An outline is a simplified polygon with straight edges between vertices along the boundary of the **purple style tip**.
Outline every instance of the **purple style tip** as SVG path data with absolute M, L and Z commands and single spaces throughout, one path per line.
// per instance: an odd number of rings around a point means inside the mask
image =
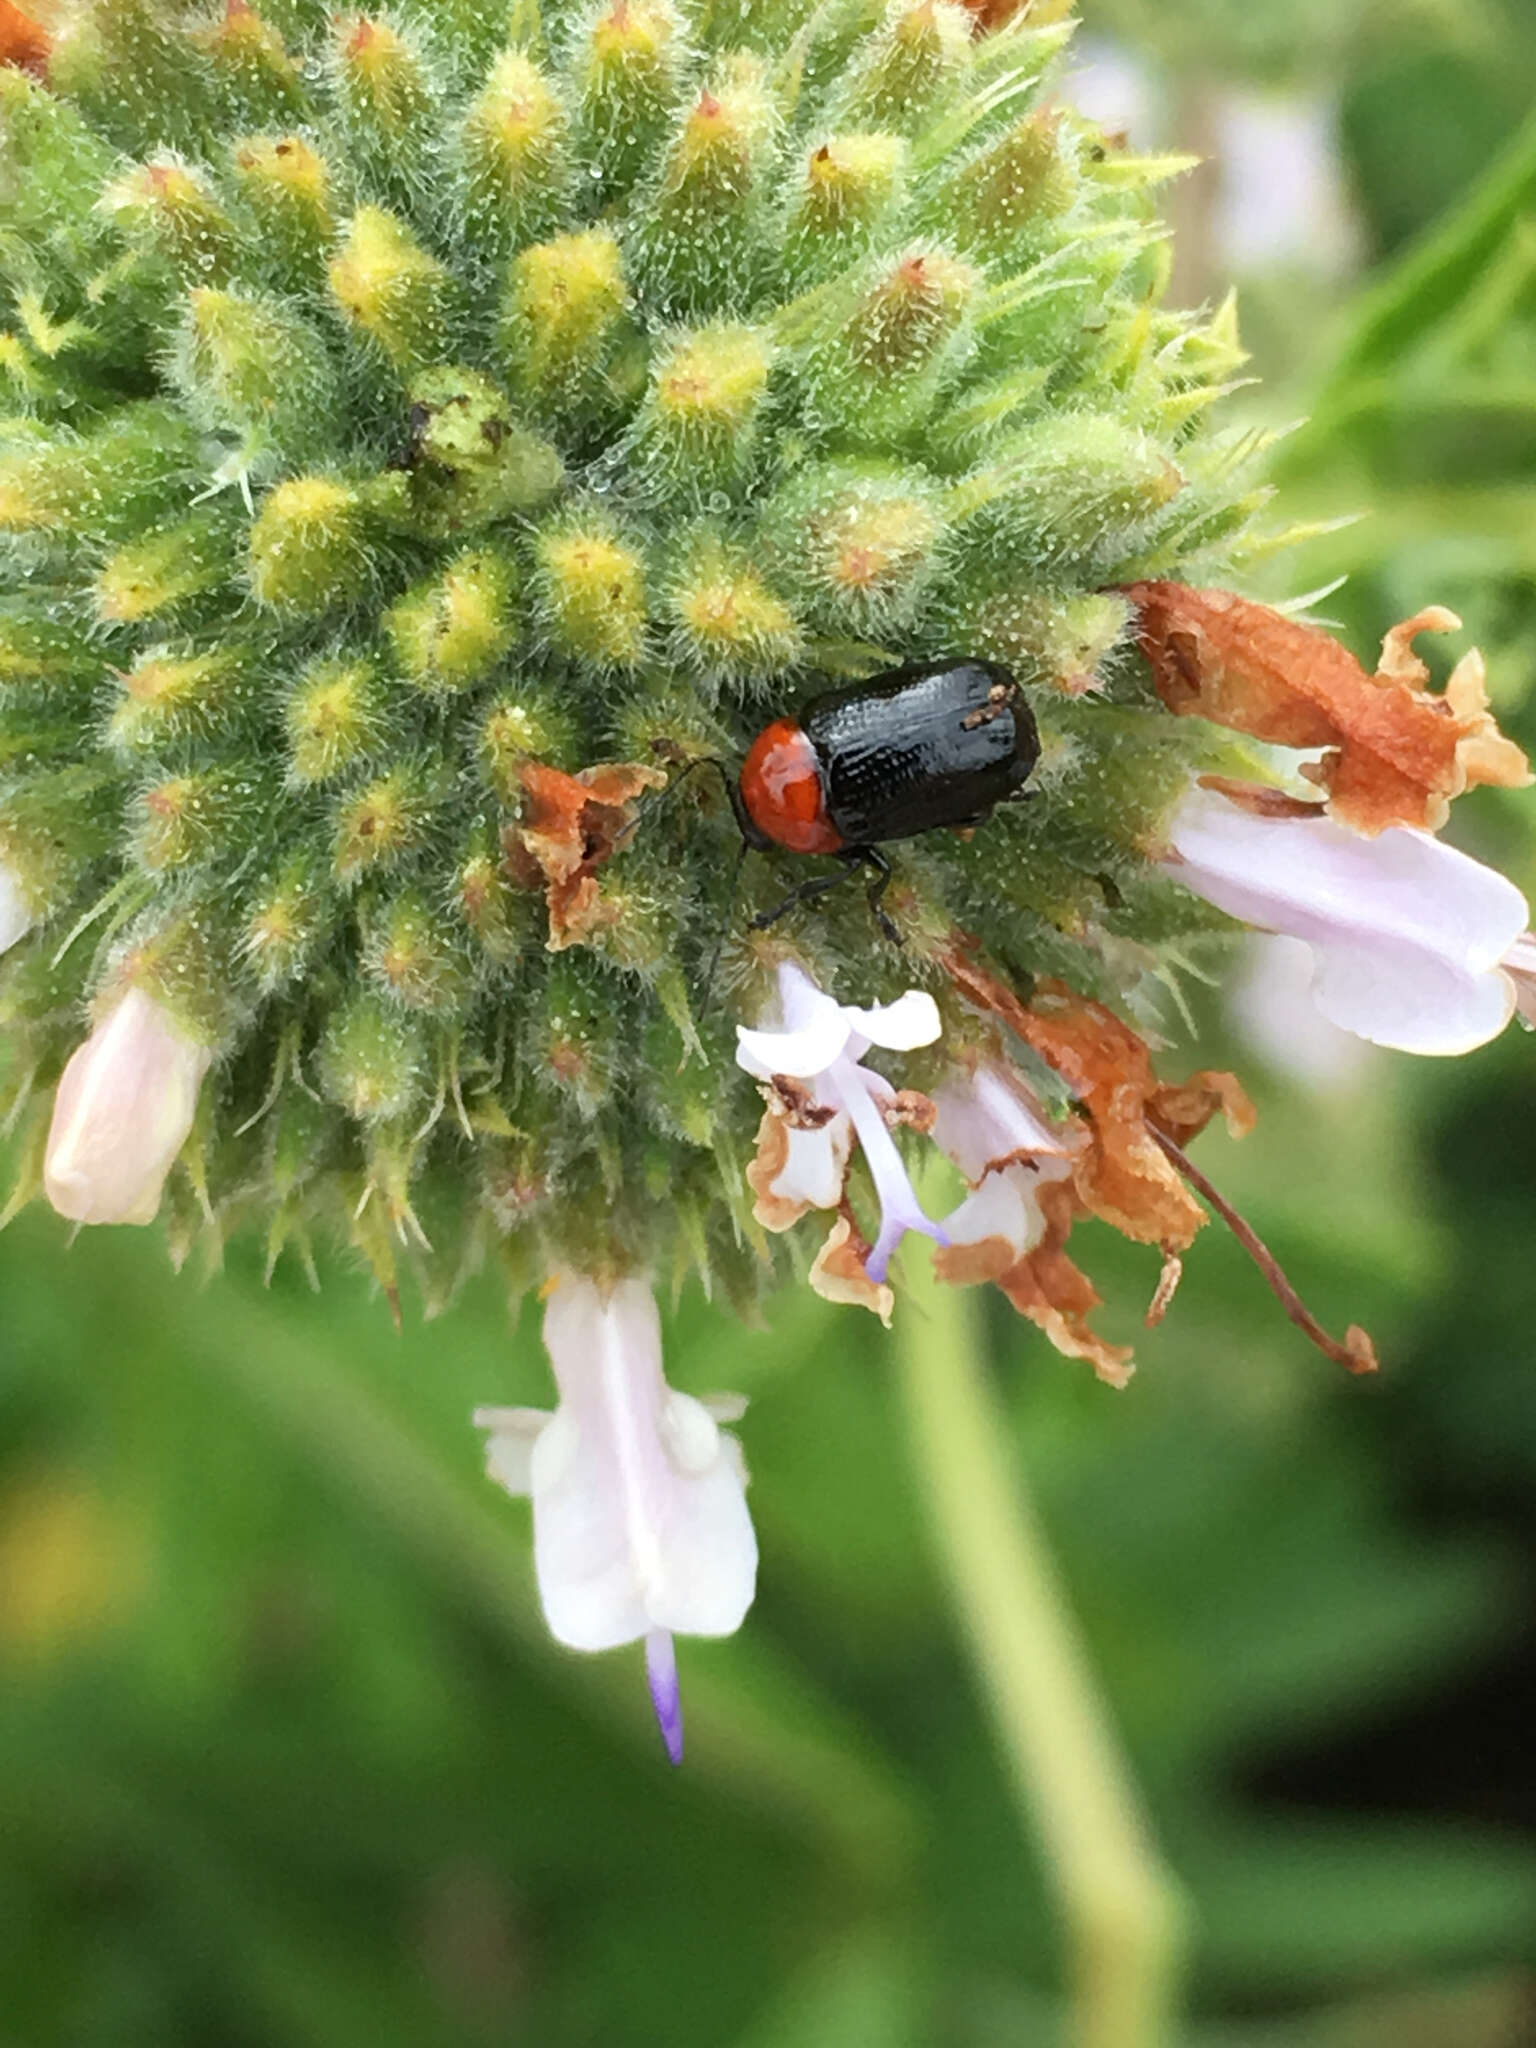
M 683 1761 L 683 1725 L 678 1674 L 673 1637 L 669 1630 L 650 1630 L 645 1639 L 647 1676 L 655 1714 L 669 1760 L 675 1767 Z

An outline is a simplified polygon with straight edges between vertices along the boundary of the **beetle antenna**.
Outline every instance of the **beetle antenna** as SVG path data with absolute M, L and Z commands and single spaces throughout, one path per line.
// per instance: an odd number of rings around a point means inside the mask
M 663 788 L 651 792 L 641 800 L 633 816 L 615 837 L 613 851 L 622 850 L 645 820 L 679 790 L 690 775 L 701 767 L 713 768 L 721 775 L 728 797 L 734 795 L 734 787 L 723 762 L 711 756 L 695 756 L 671 775 Z

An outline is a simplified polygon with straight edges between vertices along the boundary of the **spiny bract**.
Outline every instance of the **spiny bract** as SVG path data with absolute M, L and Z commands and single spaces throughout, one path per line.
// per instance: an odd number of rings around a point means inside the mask
M 26 1144 L 16 1202 L 37 1191 L 51 1091 L 92 1007 L 142 988 L 216 1057 L 164 1208 L 177 1254 L 258 1218 L 274 1257 L 333 1227 L 393 1290 L 404 1244 L 432 1303 L 491 1245 L 514 1273 L 697 1267 L 744 1301 L 774 1269 L 742 1178 L 759 1102 L 729 1027 L 762 1006 L 781 939 L 857 1000 L 928 984 L 944 1007 L 950 1047 L 972 1030 L 934 956 L 957 925 L 1009 973 L 1123 999 L 1200 909 L 1157 881 L 1145 857 L 1202 741 L 1161 711 L 1127 652 L 1122 580 L 1219 571 L 1253 510 L 1242 440 L 1197 440 L 1201 418 L 1241 362 L 1232 319 L 1165 311 L 1166 247 L 1147 194 L 1179 164 L 1132 157 L 1056 97 L 1068 28 L 1053 5 L 971 12 L 946 0 L 601 0 L 597 6 L 452 0 L 337 18 L 306 0 L 214 13 L 135 0 L 86 0 L 56 30 L 44 77 L 0 69 L 0 853 L 35 922 L 3 964 L 0 1027 Z M 1025 683 L 1045 746 L 1036 801 L 894 850 L 901 953 L 882 940 L 856 888 L 759 938 L 746 925 L 806 872 L 789 857 L 752 857 L 712 998 L 702 984 L 723 919 L 736 828 L 705 777 L 649 811 L 601 869 L 577 944 L 561 945 L 523 839 L 528 764 L 675 766 L 701 752 L 734 761 L 766 717 L 831 684 L 953 651 L 1006 661 Z

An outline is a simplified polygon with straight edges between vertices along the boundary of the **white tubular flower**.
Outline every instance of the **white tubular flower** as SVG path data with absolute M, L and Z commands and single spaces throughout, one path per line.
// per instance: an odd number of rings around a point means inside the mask
M 24 937 L 35 921 L 17 877 L 4 862 L 0 860 L 0 956 L 4 954 Z
M 944 1221 L 951 1249 L 941 1262 L 941 1272 L 949 1278 L 996 1278 L 1039 1244 L 1048 1226 L 1036 1192 L 1043 1185 L 1068 1178 L 1085 1135 L 1074 1125 L 1052 1125 L 1029 1096 L 1022 1081 L 1002 1067 L 988 1062 L 969 1076 L 957 1076 L 934 1091 L 934 1138 L 969 1182 L 973 1192 Z
M 700 1400 L 669 1389 L 663 1374 L 659 1315 L 648 1283 L 630 1278 L 605 1291 L 585 1276 L 563 1271 L 556 1276 L 545 1314 L 544 1335 L 559 1393 L 555 1411 L 489 1407 L 475 1412 L 475 1424 L 490 1431 L 487 1470 L 509 1493 L 533 1498 L 536 1573 L 545 1616 L 554 1637 L 572 1649 L 598 1652 L 644 1638 L 652 1695 L 669 1755 L 680 1761 L 682 1736 L 672 1634 L 724 1636 L 738 1628 L 754 1596 L 758 1549 L 744 1497 L 746 1474 L 738 1443 L 718 1424 L 739 1418 L 746 1403 L 733 1395 Z
M 1212 791 L 1197 788 L 1188 793 L 1172 821 L 1167 871 L 1196 894 L 1257 928 L 1303 939 L 1314 955 L 1313 998 L 1326 1018 L 1372 1043 L 1408 1052 L 1449 1055 L 1469 1051 L 1501 1032 L 1515 1010 L 1515 986 L 1500 964 L 1526 928 L 1529 915 L 1522 893 L 1504 877 L 1423 832 L 1393 826 L 1368 839 L 1324 817 L 1263 815 Z
M 785 962 L 778 970 L 780 1022 L 777 1028 L 738 1028 L 738 1064 L 764 1084 L 769 1105 L 752 1180 L 760 1219 L 768 1228 L 787 1229 L 808 1207 L 833 1208 L 841 1202 L 851 1142 L 856 1135 L 873 1180 L 881 1211 L 878 1234 L 862 1268 L 876 1290 L 883 1286 L 891 1255 L 908 1230 L 917 1230 L 944 1244 L 944 1232 L 922 1210 L 887 1124 L 887 1110 L 899 1114 L 897 1092 L 885 1078 L 860 1064 L 871 1045 L 907 1051 L 934 1041 L 943 1029 L 936 1004 L 927 993 L 911 989 L 891 1004 L 867 1008 L 837 1004 L 796 965 Z
M 149 1224 L 157 1214 L 165 1181 L 191 1130 L 201 1085 L 213 1058 L 210 1049 L 187 1036 L 163 1006 L 139 989 L 131 989 L 71 1057 L 57 1089 L 44 1166 L 45 1191 L 56 1212 L 83 1224 Z

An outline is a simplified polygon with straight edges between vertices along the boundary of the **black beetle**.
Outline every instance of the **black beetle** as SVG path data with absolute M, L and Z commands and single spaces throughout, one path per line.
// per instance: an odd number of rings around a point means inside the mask
M 808 701 L 797 717 L 776 718 L 757 735 L 729 792 L 745 846 L 834 855 L 849 868 L 872 867 L 869 902 L 887 936 L 899 944 L 899 935 L 879 904 L 891 871 L 878 846 L 940 828 L 973 826 L 1020 792 L 1040 757 L 1038 728 L 1014 676 L 1001 665 L 976 658 L 951 658 L 913 663 Z M 754 923 L 771 924 L 797 902 L 821 894 L 844 877 L 833 875 L 812 878 Z

